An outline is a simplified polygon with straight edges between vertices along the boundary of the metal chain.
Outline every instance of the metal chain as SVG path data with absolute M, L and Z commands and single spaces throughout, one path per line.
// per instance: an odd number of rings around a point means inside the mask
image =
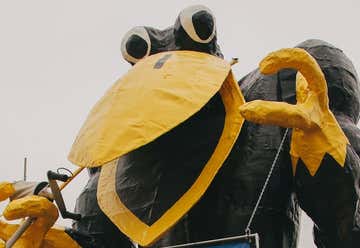
M 255 206 L 245 230 L 246 235 L 250 235 L 251 232 L 250 227 L 252 223 L 254 217 L 258 208 L 264 193 L 269 182 L 271 176 L 276 164 L 281 151 L 286 137 L 288 132 L 288 128 L 287 127 L 283 136 L 280 144 L 275 157 L 272 163 L 271 167 L 264 184 L 258 199 Z

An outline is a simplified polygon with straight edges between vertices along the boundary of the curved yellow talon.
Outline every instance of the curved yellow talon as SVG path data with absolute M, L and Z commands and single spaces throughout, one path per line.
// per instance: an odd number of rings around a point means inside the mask
M 13 220 L 27 217 L 31 217 L 35 218 L 34 222 L 31 225 L 13 247 L 18 248 L 22 247 L 37 248 L 41 247 L 43 241 L 46 234 L 56 221 L 58 217 L 58 212 L 56 206 L 47 199 L 43 197 L 39 196 L 32 195 L 12 201 L 5 209 L 3 213 L 4 217 L 8 220 Z M 16 225 L 7 225 L 3 223 L 2 224 L 5 228 L 2 235 L 7 235 L 7 237 L 0 237 L 8 239 L 11 232 L 11 234 L 17 229 Z
M 79 248 L 80 246 L 66 234 L 63 228 L 55 227 L 52 228 L 58 217 L 58 210 L 54 204 L 44 197 L 33 195 L 11 201 L 4 211 L 3 215 L 8 220 L 14 220 L 33 216 L 34 220 L 31 225 L 21 237 L 14 245 L 13 248 L 61 248 L 65 247 L 70 248 Z M 8 241 L 20 226 L 19 224 L 9 224 L 0 220 L 0 248 L 5 247 L 1 240 Z M 5 191 L 0 191 L 0 193 Z
M 267 75 L 276 73 L 280 70 L 286 68 L 292 68 L 298 70 L 304 77 L 309 83 L 308 87 L 310 91 L 318 95 L 320 106 L 324 108 L 328 108 L 327 85 L 324 75 L 320 67 L 312 56 L 303 49 L 297 48 L 286 48 L 271 53 L 264 58 L 260 63 L 260 72 Z
M 70 248 L 79 248 L 80 246 L 66 234 L 64 228 L 56 227 L 52 228 L 58 217 L 59 216 L 58 211 L 55 205 L 47 199 L 41 196 L 31 195 L 11 201 L 4 210 L 3 215 L 7 220 L 13 220 L 31 217 L 35 219 L 30 226 L 16 242 L 12 248 L 61 248 L 65 247 Z M 0 248 L 6 248 L 6 243 L 18 229 L 21 224 L 10 224 L 0 220 Z M 0 185 L 0 202 L 14 195 L 15 191 L 15 188 L 13 184 L 8 182 L 2 182 Z
M 240 107 L 240 112 L 246 120 L 261 124 L 268 124 L 294 128 L 292 134 L 290 154 L 291 153 L 294 175 L 296 170 L 296 165 L 300 157 L 308 169 L 311 175 L 315 175 L 325 154 L 328 153 L 337 161 L 340 166 L 344 166 L 346 155 L 346 147 L 349 142 L 329 108 L 329 101 L 327 93 L 327 85 L 324 74 L 314 58 L 304 50 L 299 48 L 290 48 L 288 49 L 282 49 L 271 53 L 260 62 L 260 71 L 265 74 L 271 74 L 285 68 L 292 68 L 298 70 L 296 81 L 296 86 L 297 104 L 293 105 L 282 102 L 262 101 L 252 101 Z
M 56 221 L 58 217 L 58 212 L 56 206 L 47 199 L 40 196 L 32 195 L 15 200 L 9 203 L 9 204 L 5 209 L 3 213 L 4 217 L 8 220 L 13 220 L 28 217 L 34 217 L 40 219 L 47 219 L 49 223 Z M 54 224 L 52 223 L 51 226 Z

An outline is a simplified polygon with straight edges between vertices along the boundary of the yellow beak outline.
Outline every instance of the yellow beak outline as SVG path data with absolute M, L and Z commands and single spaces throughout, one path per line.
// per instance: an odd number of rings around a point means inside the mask
M 230 65 L 225 61 L 217 57 L 208 54 L 190 51 L 173 51 L 154 55 L 140 61 L 109 89 L 93 108 L 76 138 L 68 157 L 71 162 L 81 167 L 99 167 L 129 152 L 149 143 L 180 124 L 199 111 L 220 88 L 230 71 Z
M 118 228 L 132 240 L 143 246 L 149 246 L 157 240 L 186 214 L 201 197 L 207 189 L 230 152 L 240 132 L 244 120 L 237 109 L 246 102 L 243 96 L 227 62 L 219 58 L 207 54 L 188 51 L 175 51 L 153 55 L 141 61 L 113 86 L 93 109 L 74 143 L 69 159 L 76 164 L 85 167 L 102 166 L 101 174 L 99 179 L 97 196 L 99 205 L 102 210 Z M 223 131 L 215 150 L 197 179 L 184 195 L 155 222 L 149 226 L 144 223 L 131 212 L 120 199 L 115 189 L 116 166 L 120 156 L 150 142 L 178 125 L 200 110 L 216 92 L 220 92 L 226 113 Z M 147 129 L 147 134 L 135 142 L 119 139 L 119 134 L 115 128 L 119 122 L 120 114 L 113 116 L 114 112 L 122 101 L 117 102 L 124 92 L 130 88 L 134 90 L 134 83 L 146 83 L 152 87 L 152 83 L 166 87 L 161 89 L 167 89 L 171 86 L 175 87 L 175 96 L 170 94 L 165 90 L 164 101 L 159 103 L 165 106 L 165 114 L 160 115 L 162 122 L 161 128 L 153 128 Z M 175 106 L 166 106 L 175 100 L 176 116 L 168 116 L 169 110 Z M 115 130 L 114 138 L 108 140 L 106 130 Z M 157 117 L 148 113 L 146 108 L 146 117 Z M 192 100 L 188 102 L 181 102 L 182 98 Z M 112 149 L 111 145 L 124 146 Z M 106 151 L 105 147 L 110 147 L 112 151 Z M 128 108 L 134 107 L 133 102 Z M 135 132 L 134 137 L 139 134 Z M 157 112 L 161 112 L 157 107 Z

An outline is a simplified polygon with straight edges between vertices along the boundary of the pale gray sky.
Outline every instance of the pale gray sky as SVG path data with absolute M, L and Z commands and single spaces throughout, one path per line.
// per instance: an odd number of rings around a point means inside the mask
M 172 25 L 181 9 L 192 4 L 204 4 L 212 10 L 217 18 L 218 40 L 226 58 L 239 57 L 239 64 L 233 68 L 238 79 L 257 67 L 257 63 L 270 51 L 285 47 L 291 47 L 306 39 L 317 38 L 325 40 L 342 49 L 352 60 L 359 72 L 360 66 L 360 33 L 359 25 L 360 2 L 356 0 L 333 1 L 329 0 L 303 1 L 280 0 L 266 1 L 178 1 L 160 0 L 146 1 L 34 0 L 28 1 L 0 0 L 0 112 L 1 116 L 0 129 L 0 148 L 1 166 L 0 181 L 22 179 L 22 157 L 29 156 L 29 180 L 45 180 L 46 170 L 64 166 L 75 169 L 66 159 L 71 145 L 89 110 L 111 85 L 131 67 L 121 57 L 120 42 L 123 35 L 133 26 L 146 25 L 162 28 Z M 86 172 L 64 191 L 68 206 L 72 207 L 86 180 Z M 313 247 L 311 237 L 311 223 L 305 219 L 299 247 Z M 2 210 L 5 204 L 0 204 Z

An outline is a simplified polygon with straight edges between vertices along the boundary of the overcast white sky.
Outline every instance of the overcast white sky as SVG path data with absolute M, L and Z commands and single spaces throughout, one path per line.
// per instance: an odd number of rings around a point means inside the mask
M 325 40 L 341 48 L 352 60 L 359 72 L 360 66 L 360 1 L 354 0 L 332 1 L 333 0 L 301 1 L 282 0 L 264 1 L 194 1 L 188 0 L 178 1 L 160 0 L 146 1 L 34 0 L 28 1 L 0 0 L 0 152 L 1 164 L 0 181 L 22 179 L 23 156 L 29 157 L 29 180 L 45 180 L 46 170 L 64 166 L 75 169 L 66 159 L 71 145 L 89 110 L 110 86 L 129 69 L 129 65 L 122 59 L 120 51 L 120 42 L 123 35 L 133 26 L 144 25 L 162 28 L 172 25 L 181 9 L 192 4 L 204 4 L 211 8 L 217 18 L 218 40 L 226 58 L 239 57 L 239 64 L 233 68 L 238 79 L 257 67 L 257 63 L 269 52 L 284 47 L 291 47 L 306 39 L 317 38 Z M 86 181 L 86 172 L 64 191 L 69 207 L 73 206 L 76 198 Z M 312 247 L 311 226 L 306 218 L 299 247 Z M 2 210 L 5 204 L 0 204 Z

